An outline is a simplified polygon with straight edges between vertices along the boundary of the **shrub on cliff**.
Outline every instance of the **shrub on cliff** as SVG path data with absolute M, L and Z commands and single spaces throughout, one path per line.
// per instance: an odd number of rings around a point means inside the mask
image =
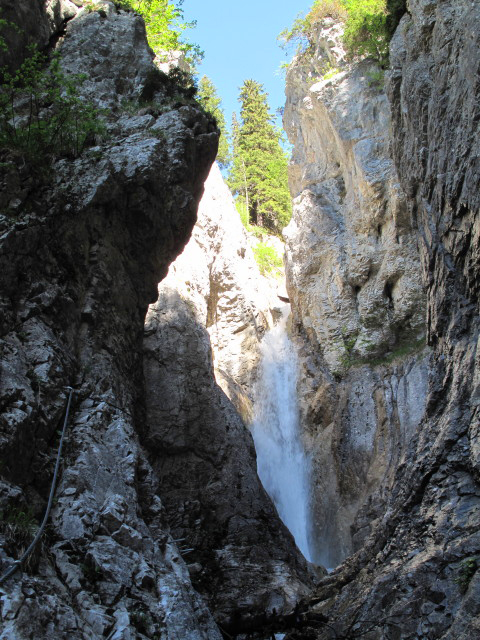
M 285 46 L 291 43 L 297 43 L 297 52 L 306 52 L 313 49 L 315 42 L 315 35 L 324 20 L 328 17 L 345 24 L 343 40 L 347 52 L 351 58 L 368 56 L 374 59 L 384 68 L 388 65 L 389 42 L 396 27 L 401 17 L 406 10 L 406 0 L 316 0 L 305 18 L 297 17 L 292 27 L 281 32 L 279 39 Z
M 278 39 L 284 47 L 291 44 L 296 44 L 299 53 L 308 49 L 314 44 L 316 30 L 325 18 L 329 17 L 342 22 L 346 21 L 347 15 L 347 11 L 343 0 L 315 0 L 315 1 L 308 13 L 305 17 L 298 15 L 291 28 L 286 28 L 279 34 Z
M 264 243 L 260 242 L 253 249 L 254 255 L 261 274 L 263 275 L 274 274 L 278 274 L 280 269 L 283 267 L 283 261 L 274 248 Z
M 367 56 L 373 58 L 383 67 L 388 65 L 390 34 L 388 29 L 386 0 L 344 0 L 348 15 L 345 24 L 345 29 L 343 39 L 347 52 L 351 57 L 360 56 Z
M 203 53 L 198 45 L 188 42 L 184 37 L 184 32 L 195 26 L 196 21 L 185 22 L 182 8 L 183 0 L 172 2 L 168 0 L 116 0 L 116 8 L 130 9 L 138 13 L 144 18 L 149 45 L 159 57 L 170 51 L 182 51 L 185 55 L 187 62 L 193 65 L 202 59 Z
M 39 163 L 48 156 L 57 155 L 79 156 L 85 145 L 104 129 L 99 113 L 92 104 L 80 98 L 77 87 L 86 78 L 81 75 L 68 75 L 63 72 L 56 56 L 48 65 L 45 57 L 32 46 L 30 54 L 13 74 L 6 69 L 0 70 L 0 148 L 20 152 L 26 160 Z

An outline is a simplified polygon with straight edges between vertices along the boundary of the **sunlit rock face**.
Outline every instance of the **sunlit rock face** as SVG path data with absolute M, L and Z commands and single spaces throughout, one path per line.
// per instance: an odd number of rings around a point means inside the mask
M 312 525 L 311 538 L 315 555 L 326 566 L 333 567 L 363 544 L 375 521 L 381 518 L 397 467 L 404 458 L 405 447 L 420 422 L 425 407 L 428 372 L 428 353 L 418 356 L 423 349 L 425 330 L 425 302 L 415 227 L 390 154 L 390 108 L 384 89 L 383 74 L 372 61 L 347 66 L 340 38 L 343 29 L 328 18 L 318 34 L 315 54 L 296 57 L 288 70 L 284 124 L 293 146 L 289 183 L 293 198 L 293 219 L 285 231 L 287 286 L 292 303 L 293 325 L 301 355 L 299 390 L 305 445 L 311 450 L 313 463 Z
M 150 307 L 145 324 L 144 361 L 146 396 L 146 436 L 152 465 L 160 481 L 160 491 L 174 537 L 181 540 L 193 584 L 206 599 L 222 629 L 232 634 L 257 626 L 270 617 L 292 611 L 298 601 L 309 593 L 310 580 L 305 563 L 257 477 L 255 453 L 251 436 L 245 425 L 251 420 L 252 383 L 258 366 L 260 339 L 272 321 L 271 307 L 278 304 L 275 291 L 260 274 L 242 224 L 218 167 L 214 166 L 207 180 L 192 238 L 183 252 L 171 266 L 168 276 L 160 283 L 158 301 Z
M 377 640 L 389 637 L 412 639 L 465 640 L 479 636 L 480 578 L 478 567 L 480 490 L 479 462 L 478 389 L 479 374 L 478 331 L 479 172 L 478 167 L 479 144 L 478 57 L 480 26 L 480 5 L 464 0 L 435 3 L 428 0 L 412 0 L 391 42 L 391 68 L 387 80 L 387 91 L 391 107 L 392 152 L 411 219 L 417 221 L 423 283 L 427 300 L 426 329 L 432 350 L 424 414 L 405 444 L 402 464 L 398 467 L 380 519 L 357 553 L 318 587 L 311 613 L 328 616 L 328 623 L 339 637 L 353 632 Z M 295 637 L 331 638 L 330 631 L 311 624 Z M 358 416 L 369 406 L 366 397 L 357 396 L 364 405 Z
M 416 236 L 389 150 L 390 114 L 388 101 L 383 88 L 383 74 L 375 64 L 367 62 L 351 67 L 344 64 L 338 26 L 331 24 L 319 33 L 317 49 L 313 57 L 298 56 L 288 70 L 284 126 L 294 147 L 290 172 L 290 187 L 294 202 L 293 220 L 286 230 L 288 286 L 295 314 L 313 345 L 318 344 L 331 371 L 342 371 L 342 361 L 350 357 L 374 357 L 396 348 L 403 342 L 417 340 L 424 330 L 424 298 L 421 280 Z
M 171 266 L 168 275 L 160 286 L 160 291 L 177 291 L 181 298 L 189 304 L 197 321 L 207 328 L 210 338 L 217 381 L 248 423 L 251 418 L 252 385 L 255 379 L 259 358 L 259 344 L 265 332 L 273 323 L 273 318 L 278 311 L 277 281 L 261 276 L 251 248 L 251 242 L 237 212 L 232 196 L 216 164 L 212 168 L 205 185 L 205 192 L 199 206 L 198 219 L 189 242 L 182 253 Z

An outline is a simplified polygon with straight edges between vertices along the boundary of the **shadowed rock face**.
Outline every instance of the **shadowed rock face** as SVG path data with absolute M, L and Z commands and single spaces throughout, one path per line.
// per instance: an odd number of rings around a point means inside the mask
M 427 339 L 433 350 L 424 417 L 408 443 L 403 463 L 399 465 L 383 516 L 362 549 L 320 585 L 309 615 L 325 615 L 339 637 L 366 634 L 373 640 L 384 638 L 462 640 L 480 635 L 480 575 L 478 569 L 480 490 L 478 396 L 479 365 L 478 345 L 479 155 L 478 121 L 480 116 L 478 62 L 480 11 L 479 4 L 460 0 L 435 3 L 425 0 L 413 0 L 391 43 L 391 66 L 387 86 L 392 114 L 392 146 L 396 167 L 405 194 L 410 218 L 417 223 L 423 280 L 427 294 Z M 307 622 L 303 631 L 290 634 L 289 638 L 330 638 L 333 634 L 321 623 Z
M 250 240 L 237 212 L 234 201 L 217 165 L 213 164 L 205 185 L 205 192 L 199 206 L 198 219 L 189 242 L 180 256 L 174 262 L 161 286 L 176 289 L 184 300 L 188 300 L 200 323 L 208 329 L 214 356 L 214 366 L 217 379 L 247 421 L 251 410 L 252 387 L 255 379 L 259 356 L 259 343 L 265 332 L 272 324 L 272 315 L 279 303 L 277 293 L 278 281 L 261 275 L 250 245 Z
M 209 335 L 189 306 L 175 289 L 160 285 L 158 301 L 150 309 L 147 317 L 144 360 L 147 404 L 146 437 L 154 471 L 159 479 L 158 491 L 166 508 L 173 534 L 188 551 L 186 557 L 194 585 L 206 597 L 221 627 L 232 634 L 253 627 L 275 612 L 280 615 L 291 611 L 299 599 L 309 592 L 310 581 L 305 562 L 296 548 L 292 537 L 283 525 L 257 477 L 255 453 L 251 436 L 235 409 L 214 379 Z
M 56 40 L 63 32 L 67 21 L 71 20 L 78 13 L 81 2 L 74 3 L 70 0 L 40 0 L 36 2 L 32 0 L 4 0 L 0 1 L 1 18 L 8 23 L 2 26 L 2 34 L 7 48 L 0 51 L 0 68 L 6 65 L 12 70 L 20 64 L 28 53 L 28 46 L 35 45 L 42 51 L 49 45 L 52 38 Z
M 9 515 L 28 510 L 37 521 L 43 516 L 57 443 L 56 432 L 62 423 L 67 384 L 76 387 L 57 500 L 40 556 L 32 570 L 18 574 L 2 587 L 0 638 L 78 639 L 151 637 L 220 639 L 220 633 L 200 596 L 193 590 L 188 571 L 170 535 L 165 510 L 157 493 L 158 481 L 148 461 L 143 438 L 143 381 L 141 351 L 146 307 L 157 297 L 157 283 L 186 242 L 194 224 L 204 182 L 216 152 L 218 133 L 214 124 L 190 100 L 180 107 L 169 98 L 169 84 L 155 73 L 140 19 L 129 14 L 117 14 L 110 4 L 104 14 L 80 14 L 67 26 L 67 36 L 60 50 L 71 71 L 89 73 L 89 58 L 104 62 L 104 82 L 97 68 L 100 104 L 109 104 L 108 141 L 84 152 L 78 159 L 57 159 L 49 174 L 27 166 L 14 154 L 2 157 L 0 239 L 1 330 L 0 443 L 1 456 L 0 509 Z M 151 92 L 159 108 L 146 115 L 128 115 L 120 109 L 121 102 L 138 100 L 144 90 Z M 1 527 L 1 574 L 19 551 L 19 534 Z M 102 43 L 115 40 L 118 46 L 110 51 L 107 66 Z M 127 80 L 121 88 L 112 85 L 111 69 Z M 83 36 L 85 53 L 75 47 Z M 133 42 L 135 54 L 124 56 Z

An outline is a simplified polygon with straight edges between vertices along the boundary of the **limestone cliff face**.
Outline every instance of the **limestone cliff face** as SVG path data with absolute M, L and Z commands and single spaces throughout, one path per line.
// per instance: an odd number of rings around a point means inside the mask
M 427 389 L 428 353 L 418 357 L 414 353 L 423 349 L 425 306 L 416 231 L 390 153 L 390 111 L 380 71 L 372 61 L 347 66 L 340 40 L 341 28 L 328 18 L 318 34 L 315 53 L 296 57 L 288 71 L 284 124 L 294 148 L 290 170 L 290 186 L 294 200 L 292 221 L 285 231 L 287 282 L 299 344 L 304 357 L 299 391 L 302 401 L 306 440 L 315 460 L 312 536 L 318 560 L 332 567 L 362 544 L 374 520 L 380 516 L 396 470 L 423 414 Z
M 90 74 L 90 59 L 96 59 L 96 75 L 84 89 L 102 105 L 109 104 L 109 139 L 75 159 L 56 160 L 49 175 L 38 175 L 15 154 L 2 157 L 0 240 L 1 320 L 1 455 L 0 508 L 2 515 L 0 560 L 2 575 L 22 550 L 25 529 L 5 526 L 6 519 L 29 513 L 29 527 L 43 516 L 52 475 L 57 442 L 56 432 L 63 422 L 67 384 L 76 388 L 59 489 L 49 528 L 34 564 L 2 585 L 0 638 L 7 640 L 27 638 L 78 639 L 153 637 L 201 639 L 222 638 L 211 615 L 194 589 L 180 552 L 169 534 L 168 520 L 160 496 L 160 483 L 148 459 L 143 421 L 142 341 L 145 312 L 157 294 L 157 283 L 186 242 L 194 223 L 204 181 L 215 155 L 218 135 L 213 123 L 190 100 L 182 106 L 170 97 L 173 86 L 155 72 L 141 19 L 104 3 L 103 13 L 79 11 L 68 25 L 60 53 L 73 70 Z M 121 102 L 136 103 L 147 91 L 155 106 L 144 115 L 122 112 Z M 32 0 L 30 9 L 35 13 L 38 3 Z M 104 43 L 115 41 L 116 47 L 104 47 Z
M 279 304 L 276 281 L 261 276 L 250 245 L 250 240 L 236 210 L 232 195 L 223 179 L 218 166 L 214 164 L 205 185 L 205 192 L 199 206 L 198 219 L 187 247 L 171 266 L 168 276 L 161 282 L 161 291 L 174 290 L 194 309 L 198 322 L 208 329 L 213 353 L 217 380 L 227 394 L 248 421 L 251 411 L 251 393 L 259 356 L 258 345 L 265 332 L 273 324 L 272 313 Z
M 289 638 L 330 638 L 332 634 L 324 624 L 306 621 L 322 615 L 338 636 L 367 635 L 374 640 L 386 638 L 461 640 L 480 635 L 480 576 L 478 570 L 480 488 L 479 483 L 478 372 L 478 296 L 479 202 L 478 139 L 479 104 L 478 53 L 480 27 L 480 6 L 463 0 L 434 3 L 427 0 L 411 0 L 391 44 L 391 70 L 386 84 L 391 110 L 393 155 L 412 227 L 416 227 L 427 305 L 426 322 L 428 341 L 432 348 L 424 417 L 418 420 L 404 448 L 404 462 L 397 468 L 383 515 L 362 548 L 320 585 L 302 631 L 290 634 Z
M 63 34 L 66 22 L 77 16 L 82 5 L 82 1 L 74 2 L 70 0 L 46 0 L 42 3 L 29 0 L 4 0 L 0 3 L 2 14 L 2 20 L 7 21 L 8 26 L 2 29 L 2 36 L 5 40 L 6 46 L 0 53 L 0 67 L 7 65 L 12 69 L 16 68 L 23 60 L 27 53 L 27 47 L 33 44 L 44 50 L 50 43 L 51 39 L 56 40 Z
M 276 610 L 278 615 L 291 611 L 299 599 L 308 593 L 310 581 L 305 562 L 294 545 L 293 538 L 280 521 L 257 476 L 255 454 L 251 435 L 233 405 L 237 405 L 246 422 L 250 419 L 252 385 L 259 357 L 259 340 L 272 321 L 271 306 L 277 304 L 275 292 L 260 274 L 232 197 L 218 169 L 214 165 L 207 180 L 192 238 L 183 252 L 171 266 L 169 274 L 159 285 L 159 299 L 149 309 L 145 325 L 144 362 L 146 393 L 146 434 L 152 465 L 160 481 L 162 499 L 169 517 L 172 533 L 188 551 L 187 560 L 193 584 L 206 598 L 222 629 L 232 634 L 259 626 Z M 214 375 L 214 364 L 217 377 L 225 392 L 217 385 Z
M 284 125 L 294 148 L 290 173 L 290 186 L 294 202 L 293 220 L 286 231 L 288 281 L 294 312 L 313 346 L 317 343 L 330 370 L 341 372 L 343 360 L 380 356 L 406 342 L 417 340 L 424 330 L 424 298 L 419 275 L 419 261 L 416 237 L 389 150 L 390 113 L 387 98 L 382 88 L 383 80 L 374 79 L 381 73 L 374 63 L 367 62 L 352 66 L 345 65 L 339 39 L 339 27 L 330 22 L 318 35 L 318 45 L 314 55 L 298 56 L 288 70 Z M 330 66 L 334 67 L 323 80 L 325 70 Z

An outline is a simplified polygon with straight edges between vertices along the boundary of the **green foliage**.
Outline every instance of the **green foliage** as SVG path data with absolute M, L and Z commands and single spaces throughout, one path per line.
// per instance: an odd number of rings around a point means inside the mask
M 259 242 L 256 247 L 253 248 L 254 255 L 261 274 L 266 275 L 273 273 L 277 273 L 278 274 L 283 265 L 283 261 L 274 248 L 267 245 L 265 243 Z
M 240 195 L 235 202 L 236 208 L 239 214 L 242 224 L 248 231 L 250 227 L 249 222 L 249 217 L 247 207 L 244 199 Z
M 359 333 L 358 329 L 352 333 L 349 333 L 345 327 L 342 327 L 341 331 L 342 333 L 343 353 L 340 359 L 341 365 L 345 368 L 349 368 L 354 363 L 353 352 L 355 346 L 358 338 Z
M 184 105 L 193 105 L 198 107 L 195 97 L 197 90 L 192 74 L 177 67 L 172 68 L 167 74 L 162 71 L 153 65 L 148 74 L 141 94 L 138 101 L 124 100 L 122 102 L 121 108 L 125 113 L 134 114 L 138 113 L 140 109 L 146 109 L 151 113 L 157 116 L 167 110 Z M 160 92 L 161 95 L 156 95 Z
M 322 77 L 322 80 L 326 80 L 331 78 L 338 74 L 340 71 L 339 69 L 330 65 L 329 65 L 328 69 L 325 72 Z
M 137 630 L 139 632 L 146 635 L 150 634 L 153 622 L 151 618 L 147 613 L 140 611 L 133 611 L 129 613 L 131 623 Z
M 219 146 L 216 160 L 222 169 L 227 169 L 231 161 L 231 157 L 229 145 L 229 137 L 226 125 L 225 116 L 221 104 L 221 100 L 218 95 L 215 85 L 205 74 L 201 79 L 198 86 L 198 100 L 205 110 L 212 115 L 215 119 L 220 132 Z
M 0 36 L 0 52 L 3 51 L 7 51 L 8 47 L 3 36 Z M 4 19 L 0 18 L 0 31 L 2 31 L 6 28 L 10 26 L 10 22 Z
M 461 563 L 458 575 L 454 582 L 457 583 L 462 594 L 466 593 L 471 580 L 474 575 L 479 567 L 479 563 L 476 557 L 471 557 L 466 559 Z
M 327 80 L 332 78 L 336 76 L 341 71 L 338 67 L 334 67 L 329 63 L 324 66 L 323 70 L 323 74 L 320 76 L 309 76 L 308 81 L 309 87 L 318 82 Z
M 375 60 L 384 68 L 388 65 L 389 43 L 392 35 L 401 17 L 406 12 L 406 0 L 316 0 L 305 18 L 298 16 L 292 27 L 281 32 L 278 39 L 286 46 L 293 43 L 297 45 L 297 52 L 306 52 L 312 50 L 315 42 L 315 35 L 319 27 L 327 17 L 343 22 L 345 26 L 343 41 L 350 58 L 369 56 Z
M 86 580 L 92 584 L 94 584 L 102 578 L 103 574 L 102 570 L 96 565 L 92 563 L 86 564 L 88 563 L 82 563 L 80 567 Z
M 233 161 L 228 183 L 233 194 L 241 197 L 247 208 L 250 222 L 267 228 L 277 234 L 289 222 L 291 215 L 291 200 L 288 188 L 288 177 L 287 173 L 288 159 L 280 144 L 281 134 L 273 124 L 273 117 L 269 112 L 266 93 L 262 85 L 253 80 L 245 80 L 240 92 L 241 112 L 241 122 L 237 121 L 235 115 L 232 124 L 233 150 Z
M 84 9 L 86 9 L 88 13 L 91 13 L 97 11 L 102 14 L 102 12 L 105 16 L 105 12 L 103 6 L 93 0 L 88 2 L 84 5 Z
M 384 85 L 385 74 L 384 70 L 378 70 L 376 71 L 374 70 L 367 73 L 367 82 L 370 88 L 381 89 Z
M 168 0 L 117 0 L 116 4 L 119 9 L 131 9 L 140 14 L 144 18 L 149 45 L 160 58 L 164 57 L 167 51 L 182 51 L 185 55 L 188 62 L 193 65 L 199 62 L 203 57 L 203 53 L 199 46 L 191 43 L 184 39 L 184 32 L 196 26 L 196 21 L 185 22 L 182 8 L 183 0 L 172 2 Z
M 17 34 L 21 31 L 19 27 L 14 23 L 10 21 L 0 17 L 0 34 L 5 32 L 7 30 L 11 30 Z M 8 50 L 8 46 L 3 35 L 0 35 L 0 52 L 5 52 Z M 1 8 L 0 11 L 1 14 Z
M 30 48 L 30 54 L 15 72 L 11 73 L 5 68 L 0 71 L 0 148 L 15 150 L 29 160 L 38 162 L 52 155 L 68 155 L 76 157 L 95 136 L 103 133 L 104 129 L 98 110 L 79 96 L 77 87 L 84 81 L 85 75 L 65 75 L 56 56 L 47 67 L 45 57 L 34 48 Z
M 298 52 L 308 50 L 314 43 L 315 33 L 319 25 L 325 18 L 329 17 L 341 21 L 345 21 L 347 14 L 346 8 L 343 0 L 315 0 L 311 8 L 305 17 L 298 15 L 291 28 L 286 28 L 279 34 L 278 39 L 284 48 L 292 44 L 297 45 Z
M 258 239 L 261 241 L 263 240 L 264 236 L 268 236 L 271 235 L 271 231 L 263 227 L 262 227 L 255 225 L 249 225 L 248 230 L 251 233 Z
M 23 509 L 12 507 L 4 511 L 0 512 L 0 521 L 2 529 L 6 526 L 11 525 L 33 536 L 38 528 L 38 524 L 30 508 Z
M 5 542 L 5 550 L 10 556 L 18 558 L 22 555 L 33 539 L 38 529 L 38 523 L 33 514 L 32 510 L 29 508 L 8 507 L 5 511 L 0 511 L 0 533 L 4 536 Z M 31 557 L 27 563 L 27 568 L 32 568 L 36 561 L 37 557 Z
M 168 73 L 167 75 L 170 87 L 180 87 L 183 93 L 186 98 L 193 98 L 197 93 L 197 87 L 193 76 L 190 72 L 182 70 L 178 67 L 173 67 Z
M 344 0 L 348 12 L 343 39 L 348 53 L 351 57 L 358 56 L 367 56 L 373 58 L 383 67 L 388 65 L 389 45 L 391 35 L 389 31 L 387 16 L 386 0 Z

